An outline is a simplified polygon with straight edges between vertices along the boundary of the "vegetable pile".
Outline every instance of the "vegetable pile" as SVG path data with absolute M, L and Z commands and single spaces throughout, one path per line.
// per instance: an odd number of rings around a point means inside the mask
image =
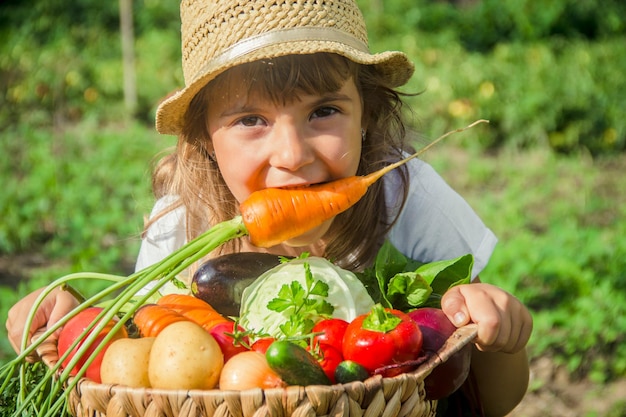
M 191 294 L 166 294 L 140 306 L 121 328 L 118 316 L 108 321 L 92 344 L 87 347 L 87 340 L 101 322 L 102 307 L 89 307 L 71 318 L 61 329 L 58 346 L 62 371 L 74 376 L 80 375 L 99 383 L 123 385 L 136 388 L 226 390 L 264 389 L 296 385 L 307 386 L 362 381 L 375 375 L 390 377 L 413 370 L 438 351 L 455 328 L 438 307 L 426 307 L 436 305 L 441 295 L 432 290 L 469 282 L 472 263 L 472 256 L 422 265 L 412 262 L 387 243 L 381 248 L 374 268 L 358 275 L 342 269 L 323 258 L 303 256 L 293 259 L 275 257 L 280 262 L 255 279 L 243 292 L 240 317 L 225 316 L 205 301 Z M 450 367 L 437 377 L 434 373 L 427 386 L 428 399 L 438 399 L 449 395 L 463 383 L 469 370 L 469 356 L 464 351 L 450 359 Z M 233 275 L 220 256 L 203 265 L 222 264 L 207 277 L 206 267 L 198 269 L 193 281 L 207 285 L 228 275 L 233 282 L 248 279 L 248 274 Z M 248 253 L 226 256 L 231 262 L 231 269 L 241 273 L 237 259 L 249 257 Z M 403 312 L 388 300 L 393 299 L 396 306 L 414 304 Z M 378 288 L 365 288 L 374 277 Z M 393 270 L 382 268 L 394 264 Z
M 267 275 L 252 284 L 260 286 L 258 291 L 250 291 L 239 300 L 237 290 L 229 293 L 241 306 L 241 321 L 223 313 L 196 295 L 208 293 L 192 287 L 185 296 L 161 297 L 159 291 L 166 283 L 180 284 L 177 275 L 224 243 L 247 234 L 257 247 L 267 247 L 295 237 L 346 210 L 360 199 L 370 185 L 387 172 L 416 157 L 435 143 L 452 133 L 462 131 L 484 121 L 480 120 L 464 128 L 449 132 L 408 158 L 363 177 L 353 177 L 302 189 L 267 189 L 256 192 L 239 207 L 242 215 L 216 225 L 158 263 L 127 277 L 87 272 L 67 275 L 52 282 L 35 301 L 25 328 L 30 328 L 37 309 L 45 297 L 58 287 L 67 288 L 74 280 L 95 279 L 111 282 L 104 290 L 87 298 L 58 322 L 46 329 L 32 342 L 25 333 L 19 355 L 0 369 L 0 393 L 19 383 L 11 416 L 31 415 L 56 416 L 67 412 L 67 396 L 83 376 L 97 382 L 170 389 L 237 389 L 278 387 L 291 384 L 306 385 L 361 380 L 375 374 L 386 376 L 413 369 L 424 360 L 422 334 L 418 324 L 405 313 L 417 307 L 435 304 L 449 286 L 468 281 L 472 256 L 420 266 L 414 264 L 386 245 L 373 268 L 356 278 L 323 259 L 299 259 L 282 263 L 274 268 L 301 266 L 303 273 L 278 279 Z M 58 361 L 52 364 L 37 384 L 26 380 L 33 374 L 27 360 L 49 337 L 59 330 Z M 380 362 L 366 362 L 363 358 L 373 356 L 369 349 L 380 349 Z M 271 289 L 273 281 L 277 292 L 272 296 Z

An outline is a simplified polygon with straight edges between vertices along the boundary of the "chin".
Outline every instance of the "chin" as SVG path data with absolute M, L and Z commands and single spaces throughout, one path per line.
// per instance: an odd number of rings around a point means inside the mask
M 301 247 L 315 244 L 324 236 L 329 229 L 333 219 L 331 219 L 301 235 L 294 238 L 288 240 L 284 242 L 285 245 L 293 247 Z

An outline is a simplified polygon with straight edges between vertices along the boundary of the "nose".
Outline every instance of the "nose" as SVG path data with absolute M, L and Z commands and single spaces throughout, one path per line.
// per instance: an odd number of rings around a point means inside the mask
M 273 127 L 270 140 L 271 148 L 270 165 L 274 167 L 295 171 L 304 166 L 310 163 L 314 160 L 314 154 L 310 146 L 306 141 L 306 135 L 300 127 L 292 120 L 282 120 L 276 122 Z

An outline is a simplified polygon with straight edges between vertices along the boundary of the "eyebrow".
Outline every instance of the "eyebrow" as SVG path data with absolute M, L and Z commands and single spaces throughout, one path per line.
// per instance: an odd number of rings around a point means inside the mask
M 326 103 L 330 101 L 341 101 L 348 102 L 352 101 L 350 97 L 346 94 L 341 93 L 337 92 L 333 92 L 331 93 L 327 93 L 316 100 L 313 103 L 314 106 L 320 105 Z
M 260 107 L 248 105 L 249 104 L 246 104 L 242 106 L 235 106 L 226 110 L 219 115 L 220 118 L 225 117 L 230 117 L 238 114 L 247 113 L 255 113 L 259 111 Z
M 326 93 L 321 96 L 317 99 L 311 102 L 311 106 L 314 107 L 325 104 L 326 103 L 335 101 L 348 102 L 353 100 L 346 94 L 338 92 L 332 92 L 330 93 Z M 240 106 L 236 105 L 226 110 L 219 115 L 219 117 L 228 117 L 244 113 L 256 113 L 261 111 L 261 107 L 247 103 Z

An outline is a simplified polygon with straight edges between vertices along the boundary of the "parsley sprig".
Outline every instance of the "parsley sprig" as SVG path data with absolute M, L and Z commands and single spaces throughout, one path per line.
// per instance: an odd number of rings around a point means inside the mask
M 283 284 L 280 289 L 277 297 L 273 299 L 268 303 L 267 308 L 272 311 L 288 313 L 289 319 L 278 327 L 287 338 L 294 338 L 301 337 L 310 333 L 320 316 L 327 317 L 333 314 L 334 308 L 327 300 L 329 288 L 328 284 L 319 280 L 315 280 L 308 263 L 304 263 L 305 277 L 305 288 L 300 282 L 295 280 L 288 284 Z

